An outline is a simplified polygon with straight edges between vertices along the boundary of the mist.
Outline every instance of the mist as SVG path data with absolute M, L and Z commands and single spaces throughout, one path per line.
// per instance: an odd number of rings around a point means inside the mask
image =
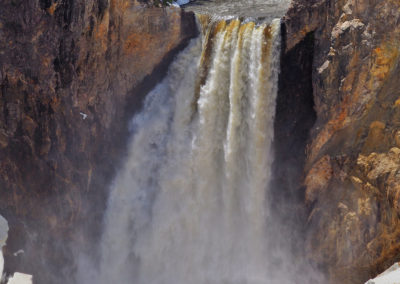
M 147 95 L 142 110 L 131 119 L 127 156 L 112 183 L 99 246 L 95 255 L 78 255 L 77 283 L 122 283 L 153 284 L 162 283 L 193 284 L 210 283 L 247 284 L 268 283 L 324 283 L 323 275 L 311 264 L 305 261 L 303 243 L 296 204 L 299 200 L 293 189 L 294 184 L 282 184 L 273 177 L 275 156 L 278 149 L 274 143 L 276 105 L 278 93 L 281 52 L 281 28 L 279 18 L 270 23 L 234 20 L 215 20 L 207 16 L 198 16 L 200 35 L 190 43 L 188 47 L 177 56 L 168 71 L 166 78 Z M 297 166 L 293 164 L 292 170 L 296 176 Z

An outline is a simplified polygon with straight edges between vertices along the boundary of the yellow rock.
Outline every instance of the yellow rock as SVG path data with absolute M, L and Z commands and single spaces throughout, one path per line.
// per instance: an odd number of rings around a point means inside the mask
M 318 195 L 322 192 L 326 190 L 331 179 L 333 174 L 333 171 L 330 160 L 330 157 L 326 155 L 313 165 L 312 169 L 309 172 L 305 180 L 305 184 L 307 188 L 306 193 L 306 203 L 310 203 L 317 199 Z
M 360 215 L 364 215 L 368 216 L 371 215 L 372 211 L 372 209 L 371 202 L 369 197 L 365 197 L 367 198 L 359 198 L 358 201 L 358 212 Z
M 383 122 L 379 121 L 375 121 L 370 124 L 370 129 L 376 128 L 379 129 L 385 129 L 385 124 Z
M 395 137 L 394 138 L 397 146 L 400 147 L 400 130 L 395 133 Z
M 357 177 L 353 176 L 351 176 L 350 179 L 353 185 L 359 190 L 361 190 L 363 185 L 363 183 L 361 179 Z

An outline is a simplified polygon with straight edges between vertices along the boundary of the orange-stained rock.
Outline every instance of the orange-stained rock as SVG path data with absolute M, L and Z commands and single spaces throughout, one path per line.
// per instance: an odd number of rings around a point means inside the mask
M 305 179 L 306 193 L 306 202 L 309 204 L 316 200 L 317 197 L 322 194 L 328 188 L 329 182 L 332 177 L 333 170 L 330 161 L 330 156 L 326 155 L 313 165 L 313 167 L 309 170 L 307 175 Z
M 313 66 L 313 90 L 317 121 L 312 130 L 305 163 L 305 202 L 309 207 L 307 242 L 308 257 L 326 269 L 330 283 L 363 283 L 390 266 L 400 255 L 399 189 L 400 167 L 398 161 L 400 121 L 399 97 L 400 83 L 400 4 L 399 0 L 377 1 L 360 0 L 318 1 L 295 0 L 285 19 L 286 35 L 286 48 L 288 53 L 304 37 L 304 33 L 311 33 L 315 40 Z M 319 177 L 312 183 L 314 176 L 323 177 L 323 170 L 317 170 L 321 159 L 331 161 L 332 170 L 329 182 Z

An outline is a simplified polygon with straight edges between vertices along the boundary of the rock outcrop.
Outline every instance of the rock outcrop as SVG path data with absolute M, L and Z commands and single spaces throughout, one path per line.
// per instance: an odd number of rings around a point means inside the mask
M 395 261 L 400 259 L 400 226 L 399 222 L 400 172 L 399 156 L 400 124 L 400 2 L 396 0 L 379 1 L 353 0 L 324 0 L 310 1 L 296 0 L 285 18 L 288 53 L 307 35 L 312 34 L 314 38 L 313 71 L 313 92 L 317 120 L 311 131 L 311 140 L 307 148 L 304 179 L 305 193 L 304 202 L 309 209 L 307 225 L 307 252 L 309 257 L 324 268 L 331 283 L 362 283 L 386 269 Z
M 11 274 L 15 269 L 33 274 L 37 283 L 74 283 L 69 277 L 74 251 L 67 244 L 73 242 L 83 248 L 90 249 L 89 239 L 97 239 L 105 205 L 106 189 L 123 154 L 128 120 L 141 103 L 142 97 L 161 78 L 174 54 L 180 49 L 197 33 L 194 16 L 175 8 L 154 8 L 145 1 L 115 0 L 43 0 L 37 1 L 8 0 L 2 1 L 0 14 L 0 212 L 10 222 L 9 240 L 5 249 L 6 269 Z M 25 255 L 13 256 L 20 249 L 24 249 Z

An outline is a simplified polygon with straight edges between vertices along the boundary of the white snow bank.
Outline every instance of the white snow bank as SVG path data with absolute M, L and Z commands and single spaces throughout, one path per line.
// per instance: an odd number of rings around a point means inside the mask
M 5 246 L 7 238 L 8 238 L 8 231 L 9 229 L 7 220 L 5 219 L 0 215 L 0 278 L 3 278 L 4 260 L 3 254 L 2 251 L 2 247 Z M 9 279 L 8 284 L 32 284 L 32 276 L 30 275 L 25 274 L 16 272 L 13 277 Z M 16 253 L 21 253 L 22 249 Z
M 16 272 L 17 273 L 14 273 L 13 277 L 9 279 L 8 284 L 32 284 L 32 275 L 25 274 Z
M 399 263 L 395 263 L 395 264 L 391 266 L 391 267 L 381 274 L 376 277 L 377 278 L 372 279 L 365 283 L 366 284 L 400 284 L 400 267 Z
M 191 1 L 189 0 L 176 0 L 178 1 L 174 1 L 173 4 L 173 5 L 178 6 L 184 5 L 189 3 Z

